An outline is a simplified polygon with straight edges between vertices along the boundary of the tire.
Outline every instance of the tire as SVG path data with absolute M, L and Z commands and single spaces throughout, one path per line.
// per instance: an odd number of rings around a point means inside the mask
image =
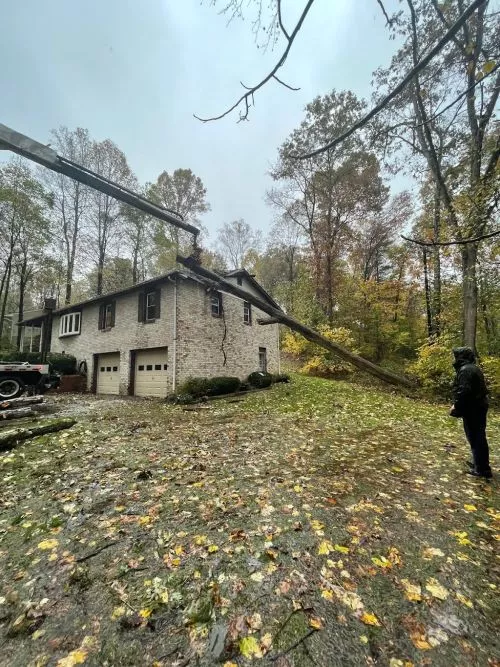
M 5 376 L 0 378 L 0 400 L 9 400 L 17 397 L 24 393 L 25 389 L 25 385 L 22 380 L 18 377 L 14 376 Z

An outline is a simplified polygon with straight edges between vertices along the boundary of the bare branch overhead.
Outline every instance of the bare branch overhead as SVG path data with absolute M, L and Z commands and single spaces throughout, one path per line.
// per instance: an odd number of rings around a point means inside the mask
M 254 94 L 267 83 L 272 79 L 277 79 L 283 85 L 294 90 L 285 84 L 275 76 L 278 71 L 284 64 L 289 54 L 295 39 L 301 28 L 307 15 L 315 0 L 308 0 L 306 5 L 293 31 L 290 35 L 284 30 L 281 19 L 281 13 L 280 2 L 278 6 L 280 11 L 279 18 L 280 26 L 288 41 L 287 46 L 278 62 L 270 73 L 256 85 L 248 88 L 247 92 L 238 99 L 233 105 L 220 115 L 208 118 L 203 118 L 193 115 L 202 122 L 209 122 L 222 119 L 244 103 L 245 107 L 244 112 L 240 112 L 240 117 L 238 121 L 247 120 L 249 112 L 251 106 L 254 106 Z
M 393 21 L 388 15 L 382 0 L 377 0 L 377 2 L 381 9 L 386 20 L 386 25 L 390 27 L 392 26 Z
M 408 237 L 401 235 L 401 237 L 405 240 L 423 247 L 448 246 L 461 245 L 465 245 L 478 242 L 482 240 L 494 237 L 500 235 L 500 229 L 495 231 L 485 234 L 471 238 L 446 242 L 426 241 L 421 240 Z
M 418 73 L 422 71 L 437 54 L 441 52 L 445 45 L 454 38 L 462 27 L 477 9 L 486 4 L 488 0 L 474 0 L 471 4 L 429 52 L 415 65 L 395 88 L 391 91 L 374 107 L 362 118 L 345 132 L 340 135 L 327 144 L 315 150 L 305 154 L 291 156 L 298 159 L 304 159 L 309 158 L 332 149 L 366 125 L 369 121 L 380 113 L 398 94 L 402 92 Z

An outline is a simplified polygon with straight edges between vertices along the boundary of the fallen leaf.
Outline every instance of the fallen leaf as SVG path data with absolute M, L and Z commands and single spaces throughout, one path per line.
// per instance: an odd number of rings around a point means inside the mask
M 371 559 L 374 564 L 382 568 L 388 569 L 392 568 L 392 564 L 388 559 L 383 556 L 379 556 L 381 557 L 372 557 Z
M 456 593 L 456 597 L 458 601 L 459 601 L 466 606 L 470 608 L 474 608 L 474 605 L 472 601 L 460 593 Z
M 320 544 L 318 550 L 318 555 L 329 555 L 334 549 L 333 544 L 327 540 L 323 540 Z
M 379 621 L 375 615 L 367 612 L 364 612 L 360 617 L 360 619 L 364 624 L 372 626 L 379 626 L 381 625 Z
M 422 554 L 422 557 L 427 560 L 431 560 L 434 557 L 444 557 L 445 555 L 443 551 L 437 548 L 427 547 L 429 548 L 425 548 Z
M 327 589 L 323 589 L 321 595 L 323 598 L 328 600 L 331 601 L 332 601 L 334 597 L 333 592 Z
M 464 509 L 468 512 L 473 512 L 477 511 L 477 507 L 471 504 L 464 504 Z
M 262 658 L 263 654 L 259 644 L 254 636 L 249 636 L 241 639 L 239 643 L 239 649 L 241 654 L 246 658 Z
M 57 547 L 58 545 L 58 540 L 56 539 L 48 539 L 42 541 L 37 545 L 39 549 L 44 550 L 51 550 Z
M 323 624 L 320 618 L 316 617 L 311 617 L 309 620 L 309 626 L 317 630 L 321 630 L 323 628 Z
M 65 658 L 61 658 L 57 663 L 57 667 L 72 667 L 75 665 L 84 663 L 87 657 L 87 651 L 80 649 L 76 649 L 69 654 Z
M 436 579 L 430 578 L 425 585 L 425 589 L 434 597 L 438 599 L 443 600 L 447 599 L 449 593 L 446 588 L 439 583 Z
M 408 579 L 402 579 L 401 584 L 403 585 L 405 592 L 405 597 L 410 601 L 414 602 L 418 602 L 422 600 L 421 587 L 420 585 L 411 583 Z
M 263 581 L 264 577 L 262 573 L 260 572 L 256 572 L 251 575 L 250 574 L 250 579 L 258 583 L 260 583 Z
M 347 547 L 336 544 L 335 543 L 334 550 L 336 551 L 345 554 L 349 553 L 349 548 Z

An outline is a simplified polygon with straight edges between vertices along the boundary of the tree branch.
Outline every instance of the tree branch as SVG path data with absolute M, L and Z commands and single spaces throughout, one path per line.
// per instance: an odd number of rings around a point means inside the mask
M 500 234 L 500 228 L 499 230 L 471 238 L 453 241 L 446 242 L 426 241 L 415 239 L 401 235 L 404 240 L 411 242 L 423 247 L 447 246 L 460 245 L 465 245 L 478 242 L 482 240 L 494 237 Z
M 273 78 L 282 85 L 290 90 L 295 91 L 299 91 L 300 89 L 300 87 L 293 87 L 288 84 L 287 84 L 280 79 L 275 75 L 273 75 Z
M 461 28 L 478 8 L 487 2 L 487 0 L 474 0 L 445 34 L 429 52 L 408 73 L 399 84 L 362 118 L 354 124 L 346 131 L 325 145 L 305 154 L 290 156 L 299 159 L 304 159 L 312 157 L 325 152 L 335 147 L 363 127 L 373 118 L 381 112 L 398 94 L 402 92 L 418 73 L 424 69 L 431 61 L 444 47 L 449 41 L 453 39 Z
M 383 0 L 377 0 L 378 5 L 379 5 L 386 20 L 386 24 L 387 26 L 392 27 L 393 20 L 389 18 L 389 17 L 382 1 Z
M 217 116 L 209 118 L 202 118 L 196 115 L 193 116 L 202 122 L 209 122 L 222 119 L 236 109 L 240 104 L 245 103 L 245 109 L 244 113 L 240 113 L 239 121 L 248 120 L 249 109 L 253 104 L 253 95 L 256 92 L 272 79 L 274 78 L 277 72 L 284 64 L 289 54 L 294 41 L 302 26 L 307 15 L 315 0 L 308 0 L 306 5 L 292 33 L 288 38 L 288 44 L 280 59 L 271 72 L 255 86 L 251 88 L 232 105 L 229 109 Z M 252 98 L 252 104 L 249 103 L 249 98 Z
M 281 1 L 282 0 L 277 0 L 278 18 L 279 25 L 283 33 L 288 41 L 290 41 L 290 37 L 288 33 L 284 27 L 282 20 Z

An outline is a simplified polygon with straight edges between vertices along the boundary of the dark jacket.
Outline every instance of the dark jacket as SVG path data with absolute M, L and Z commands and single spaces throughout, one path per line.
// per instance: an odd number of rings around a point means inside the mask
M 488 407 L 487 398 L 488 393 L 484 376 L 482 371 L 475 362 L 475 356 L 473 350 L 467 347 L 460 347 L 453 350 L 455 361 L 453 365 L 456 371 L 456 376 L 453 388 L 454 405 L 453 416 L 460 417 Z

